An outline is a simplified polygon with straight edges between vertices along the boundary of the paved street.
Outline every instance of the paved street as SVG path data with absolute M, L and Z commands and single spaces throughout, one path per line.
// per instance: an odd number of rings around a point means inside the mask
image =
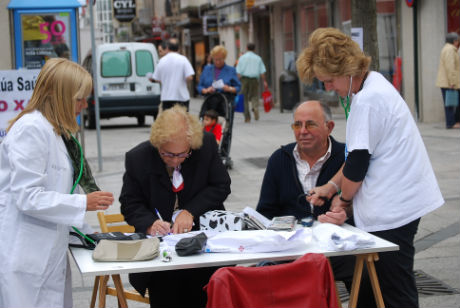
M 449 286 L 459 293 L 460 287 L 460 222 L 460 130 L 445 130 L 444 123 L 424 124 L 419 126 L 446 202 L 444 206 L 422 219 L 416 239 L 416 247 L 415 270 L 420 270 Z M 280 145 L 295 141 L 289 125 L 292 121 L 292 112 L 280 113 L 278 106 L 269 113 L 262 115 L 258 122 L 244 123 L 243 115 L 238 112 L 235 116 L 232 145 L 230 153 L 234 163 L 233 169 L 229 171 L 232 181 L 232 192 L 225 204 L 227 209 L 237 211 L 247 206 L 255 207 L 258 200 L 258 196 L 267 159 Z M 120 192 L 124 167 L 124 153 L 142 141 L 148 139 L 152 117 L 147 117 L 145 127 L 137 127 L 136 118 L 121 118 L 101 121 L 103 170 L 98 169 L 96 131 L 85 130 L 85 151 L 101 189 L 114 192 L 116 203 L 106 212 L 113 213 L 119 212 L 118 196 Z M 94 278 L 82 278 L 72 261 L 74 307 L 88 307 L 90 300 L 92 287 Z M 460 307 L 460 294 L 451 295 L 420 295 L 420 307 Z M 345 130 L 345 119 L 342 112 L 336 109 L 334 118 L 337 123 L 332 135 L 339 140 L 344 142 Z M 98 223 L 95 213 L 87 213 L 87 221 L 98 231 Z M 197 114 L 202 102 L 200 99 L 191 99 L 191 112 Z M 116 299 L 109 295 L 107 307 L 117 307 Z M 149 305 L 128 301 L 129 307 L 147 307 Z M 125 286 L 130 286 L 127 277 L 122 276 Z M 404 168 L 404 166 L 395 166 L 395 168 Z

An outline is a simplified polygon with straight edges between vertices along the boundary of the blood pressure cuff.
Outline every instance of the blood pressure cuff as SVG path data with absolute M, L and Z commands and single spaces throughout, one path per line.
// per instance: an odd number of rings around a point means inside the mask
M 364 178 L 367 172 L 370 160 L 371 154 L 369 154 L 368 150 L 354 150 L 348 154 L 343 171 L 343 175 L 348 179 L 354 182 L 361 182 Z
M 205 233 L 201 233 L 193 237 L 184 238 L 178 241 L 175 247 L 175 248 L 177 255 L 182 256 L 186 256 L 195 254 L 199 253 L 203 250 L 205 246 L 207 241 L 207 237 Z

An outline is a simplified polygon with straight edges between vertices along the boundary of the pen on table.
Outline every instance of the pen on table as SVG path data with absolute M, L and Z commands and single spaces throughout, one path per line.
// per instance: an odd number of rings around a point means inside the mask
M 96 242 L 87 236 L 75 227 L 73 226 L 71 227 L 80 235 L 90 242 L 90 243 L 95 244 L 96 244 Z

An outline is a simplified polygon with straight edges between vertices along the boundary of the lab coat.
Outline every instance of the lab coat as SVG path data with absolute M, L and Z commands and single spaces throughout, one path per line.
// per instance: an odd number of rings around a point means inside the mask
M 72 176 L 73 171 L 70 159 L 61 137 L 56 134 L 48 121 L 38 110 L 21 117 L 14 125 L 0 145 L 0 307 L 72 307 L 70 271 L 68 267 L 67 252 L 69 237 L 69 226 L 82 227 L 86 208 L 86 196 L 77 194 L 69 195 L 73 182 Z

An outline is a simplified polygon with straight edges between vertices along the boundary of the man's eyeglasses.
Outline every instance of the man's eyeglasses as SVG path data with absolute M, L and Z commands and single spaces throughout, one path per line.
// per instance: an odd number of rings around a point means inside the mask
M 319 128 L 319 124 L 313 121 L 309 120 L 310 121 L 303 121 L 305 122 L 299 121 L 297 121 L 290 125 L 294 131 L 299 131 L 301 130 L 303 126 L 308 130 L 314 130 L 318 128 Z
M 188 152 L 178 153 L 162 152 L 161 150 L 160 154 L 161 156 L 169 158 L 175 158 L 173 157 L 182 158 L 189 158 L 192 152 L 191 150 Z

